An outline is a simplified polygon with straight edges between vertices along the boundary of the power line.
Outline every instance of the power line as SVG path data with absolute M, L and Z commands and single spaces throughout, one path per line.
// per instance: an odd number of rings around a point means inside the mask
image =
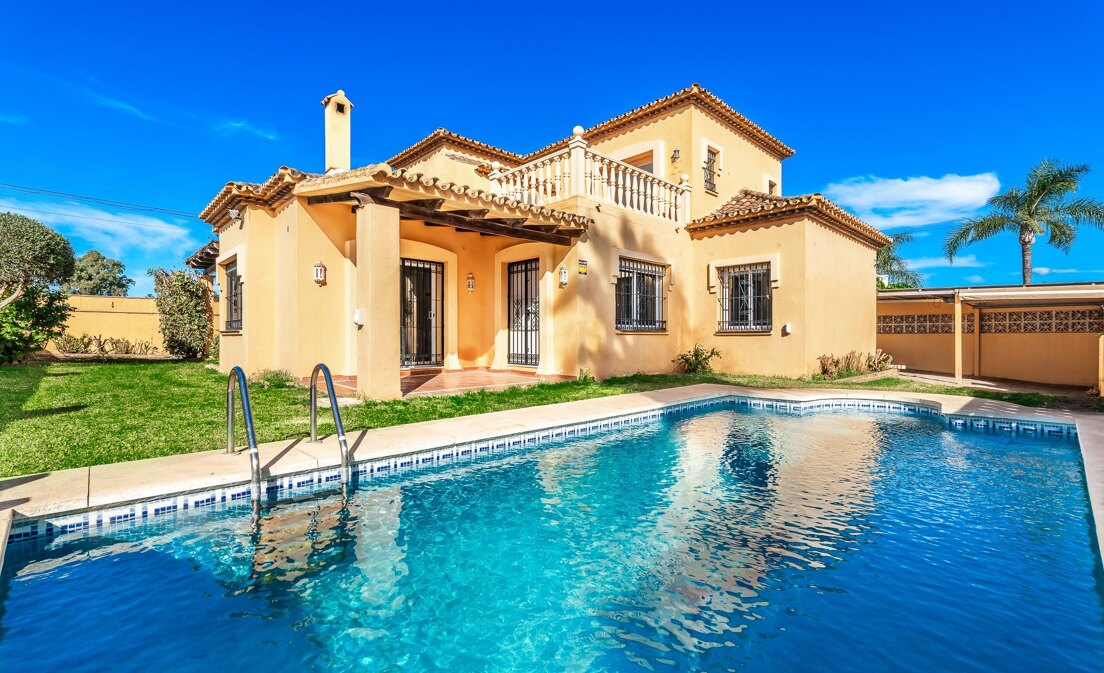
M 68 199 L 117 208 L 183 217 L 194 218 L 196 213 L 144 204 L 139 204 L 103 198 L 56 191 L 36 187 L 0 182 L 0 186 L 15 190 L 27 194 Z
M 187 229 L 182 225 L 177 225 L 146 223 L 115 219 L 79 215 L 29 208 L 17 205 L 12 207 L 14 210 L 28 212 L 53 215 L 68 218 L 76 221 L 87 220 L 123 224 L 134 227 L 155 229 L 172 230 L 176 231 L 182 229 Z
M 175 197 L 180 198 L 184 198 L 197 203 L 201 201 L 194 196 L 189 196 L 177 193 L 156 190 L 129 185 L 96 180 L 83 176 L 74 176 L 48 171 L 6 164 L 0 164 L 0 168 L 4 168 L 24 172 L 63 178 L 71 180 L 78 180 L 90 183 L 130 190 Z

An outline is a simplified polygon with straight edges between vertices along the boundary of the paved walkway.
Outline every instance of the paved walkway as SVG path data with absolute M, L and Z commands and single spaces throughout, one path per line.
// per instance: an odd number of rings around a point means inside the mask
M 512 387 L 527 386 L 546 381 L 560 381 L 569 380 L 573 377 L 540 375 L 523 371 L 493 371 L 482 369 L 468 369 L 456 371 L 434 371 L 412 372 L 401 377 L 400 382 L 403 397 L 413 397 L 437 395 L 449 395 L 474 390 L 494 390 Z M 336 395 L 355 397 L 357 388 L 357 376 L 333 376 Z M 319 376 L 318 385 L 324 391 L 324 381 Z M 303 385 L 309 384 L 309 379 L 303 379 Z
M 900 377 L 909 380 L 925 383 L 940 385 L 949 385 L 997 392 L 1020 393 L 1038 393 L 1056 396 L 1073 397 L 1085 397 L 1088 386 L 1065 386 L 987 378 L 965 377 L 957 383 L 953 375 L 933 372 L 911 371 L 900 372 Z

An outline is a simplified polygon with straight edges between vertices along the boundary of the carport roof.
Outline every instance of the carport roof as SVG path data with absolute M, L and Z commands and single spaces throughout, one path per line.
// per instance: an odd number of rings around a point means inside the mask
M 935 301 L 953 302 L 956 295 L 965 303 L 978 308 L 1022 308 L 1095 304 L 1104 304 L 1104 282 L 1083 283 L 989 286 L 979 286 L 878 290 L 878 302 L 917 301 Z

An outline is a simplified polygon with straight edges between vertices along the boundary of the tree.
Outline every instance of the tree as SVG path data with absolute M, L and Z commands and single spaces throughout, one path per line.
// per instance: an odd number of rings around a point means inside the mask
M 11 212 L 0 213 L 0 310 L 18 299 L 32 286 L 45 287 L 62 283 L 72 275 L 75 263 L 72 247 L 64 236 L 34 220 Z
M 151 268 L 148 273 L 154 278 L 155 300 L 160 319 L 160 330 L 168 353 L 182 357 L 195 357 L 205 354 L 209 347 L 212 335 L 212 313 L 210 289 L 195 273 Z
M 922 283 L 922 278 L 908 267 L 907 262 L 899 255 L 899 247 L 914 240 L 913 234 L 904 232 L 891 237 L 891 241 L 877 251 L 876 262 L 876 268 L 877 274 L 887 276 L 889 280 L 887 286 L 900 287 L 916 287 Z
M 1029 171 L 1023 188 L 1014 187 L 989 199 L 990 212 L 981 216 L 964 220 L 948 235 L 944 247 L 949 261 L 965 246 L 991 237 L 1003 232 L 1017 233 L 1021 248 L 1022 276 L 1024 285 L 1032 283 L 1032 247 L 1039 235 L 1048 234 L 1048 243 L 1066 253 L 1070 251 L 1080 224 L 1104 228 L 1104 202 L 1088 197 L 1071 197 L 1078 188 L 1081 180 L 1090 170 L 1089 165 L 1065 165 L 1049 160 L 1043 160 Z
M 63 290 L 70 294 L 77 294 L 107 296 L 127 296 L 128 288 L 135 282 L 125 275 L 125 267 L 120 261 L 106 257 L 95 250 L 90 250 L 76 260 L 73 274 Z
M 60 336 L 71 309 L 64 294 L 58 291 L 29 285 L 12 301 L 0 309 L 0 363 L 7 364 L 20 361 L 26 356 L 43 348 L 50 339 Z

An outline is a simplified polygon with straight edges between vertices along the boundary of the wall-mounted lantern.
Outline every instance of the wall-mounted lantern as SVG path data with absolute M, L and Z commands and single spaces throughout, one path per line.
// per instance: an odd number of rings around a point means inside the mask
M 559 272 L 559 281 L 560 287 L 565 287 L 568 283 L 568 270 L 566 265 L 561 265 Z
M 317 262 L 314 266 L 314 281 L 319 285 L 324 285 L 326 282 L 326 266 L 321 262 Z
M 469 272 L 467 275 L 466 284 L 467 292 L 470 294 L 474 292 L 475 288 L 475 279 L 473 273 Z
M 675 148 L 672 153 L 671 158 L 672 163 L 678 162 L 680 158 L 680 150 L 677 148 Z

